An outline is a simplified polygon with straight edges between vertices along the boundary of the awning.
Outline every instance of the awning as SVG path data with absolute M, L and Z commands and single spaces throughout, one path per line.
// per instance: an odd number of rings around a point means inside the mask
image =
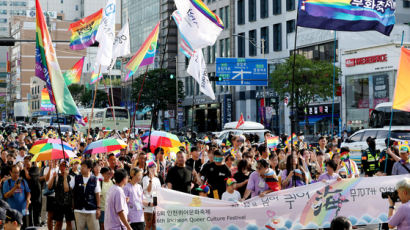
M 317 122 L 323 119 L 323 117 L 315 117 L 311 118 L 308 118 L 308 123 L 309 125 L 313 125 Z M 305 121 L 301 121 L 300 120 L 299 125 L 306 125 L 306 122 Z

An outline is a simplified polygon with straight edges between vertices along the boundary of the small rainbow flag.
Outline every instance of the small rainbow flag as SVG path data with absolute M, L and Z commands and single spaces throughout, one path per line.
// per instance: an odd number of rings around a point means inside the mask
M 103 76 L 101 72 L 100 74 L 94 72 L 94 70 L 91 75 L 90 85 L 91 84 L 93 84 L 100 80 Z
M 103 9 L 100 10 L 89 16 L 71 24 L 69 28 L 72 34 L 70 40 L 70 48 L 73 50 L 81 50 L 95 43 L 96 39 L 96 35 L 100 24 L 102 19 L 102 15 Z
M 208 136 L 205 136 L 204 139 L 204 141 L 206 144 L 211 143 L 211 142 Z
M 43 88 L 43 90 L 41 92 L 41 105 L 40 110 L 45 111 L 55 111 L 55 106 L 51 103 L 49 94 L 47 88 Z
M 64 73 L 64 77 L 66 85 L 68 86 L 74 83 L 79 83 L 81 78 L 83 67 L 85 57 L 82 57 L 72 68 L 68 70 Z
M 138 69 L 139 67 L 148 65 L 153 63 L 154 62 L 157 45 L 157 41 L 158 39 L 160 22 L 158 22 L 154 29 L 149 35 L 135 55 L 131 58 L 131 60 L 127 63 L 126 68 L 131 71 L 135 73 Z
M 342 152 L 340 155 L 340 159 L 343 161 L 347 160 L 351 157 L 350 156 L 349 152 Z
M 279 137 L 277 136 L 273 137 L 271 137 L 267 138 L 267 147 L 271 149 L 275 149 L 276 147 L 279 143 Z

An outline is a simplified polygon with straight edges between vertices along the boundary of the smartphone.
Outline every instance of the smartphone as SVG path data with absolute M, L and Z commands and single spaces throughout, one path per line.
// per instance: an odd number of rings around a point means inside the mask
M 157 198 L 155 195 L 153 198 L 153 206 L 157 206 Z

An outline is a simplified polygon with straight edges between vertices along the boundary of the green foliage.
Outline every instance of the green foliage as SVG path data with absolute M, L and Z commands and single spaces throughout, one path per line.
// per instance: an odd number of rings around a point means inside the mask
M 301 55 L 297 55 L 295 65 L 294 91 L 295 93 L 295 106 L 301 108 L 305 107 L 314 101 L 315 98 L 327 98 L 332 97 L 333 93 L 332 85 L 333 83 L 333 64 L 328 62 L 320 61 L 315 61 L 308 59 Z M 289 107 L 293 103 L 290 96 L 292 92 L 292 82 L 293 60 L 293 55 L 286 62 L 279 64 L 274 72 L 270 75 L 270 81 L 274 89 L 278 94 L 282 101 L 287 96 L 289 96 Z M 336 67 L 336 84 L 341 73 L 340 68 Z
M 176 104 L 176 84 L 175 79 L 171 79 L 170 76 L 171 74 L 165 69 L 156 69 L 148 71 L 147 76 L 144 83 L 140 100 L 139 108 L 142 108 L 147 105 L 152 106 L 152 104 L 155 104 L 157 110 L 164 110 L 168 108 L 168 105 Z M 145 74 L 141 74 L 140 76 L 136 77 L 134 75 L 134 82 L 132 88 L 132 96 L 137 102 L 138 98 L 139 92 L 141 88 L 143 80 Z M 178 99 L 184 99 L 183 85 L 181 81 L 178 81 Z
M 84 85 L 74 84 L 70 84 L 72 85 L 68 86 L 69 89 L 73 97 L 73 98 L 77 104 L 80 104 L 85 107 L 91 108 L 93 102 L 94 92 L 94 85 L 91 85 L 89 90 Z M 108 100 L 107 93 L 103 90 L 97 90 L 96 100 L 95 103 L 95 107 L 98 108 L 104 107 L 108 104 Z

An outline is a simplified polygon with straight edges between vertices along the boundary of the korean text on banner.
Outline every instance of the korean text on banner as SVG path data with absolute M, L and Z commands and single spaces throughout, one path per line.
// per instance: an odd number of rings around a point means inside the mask
M 396 183 L 406 176 L 376 177 L 366 177 L 350 179 L 339 181 L 320 182 L 301 187 L 294 188 L 271 193 L 263 197 L 254 197 L 240 204 L 190 195 L 167 189 L 159 189 L 158 205 L 156 210 L 157 218 L 157 227 L 162 230 L 215 229 L 279 229 L 287 230 L 294 229 L 313 229 L 330 227 L 331 220 L 337 216 L 345 216 L 350 219 L 353 225 L 360 225 L 375 224 L 387 222 L 388 202 L 380 196 L 382 192 L 394 191 Z

